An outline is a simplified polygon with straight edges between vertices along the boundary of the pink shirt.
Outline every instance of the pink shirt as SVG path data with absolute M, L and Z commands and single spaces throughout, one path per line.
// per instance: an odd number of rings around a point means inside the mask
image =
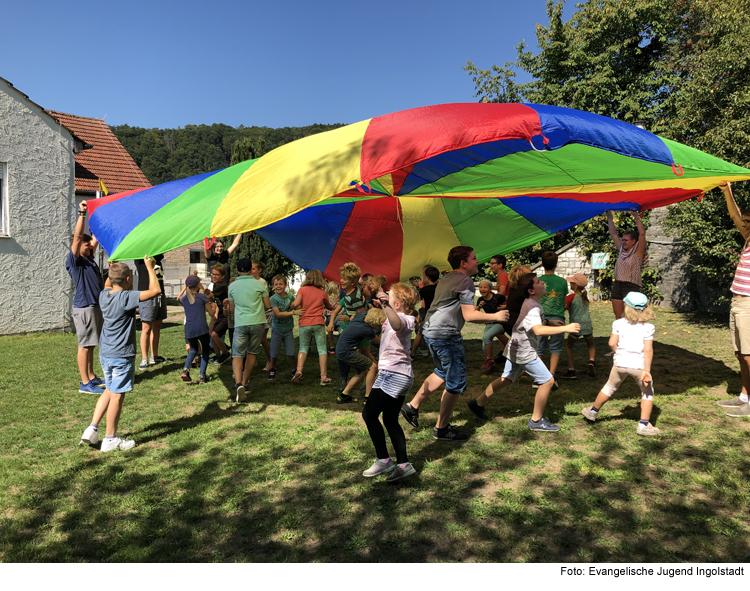
M 742 251 L 733 282 L 730 289 L 733 293 L 744 296 L 750 296 L 750 240 L 748 240 L 745 245 Z
M 328 294 L 323 290 L 312 285 L 308 285 L 300 288 L 298 295 L 301 296 L 301 303 L 300 307 L 305 310 L 305 314 L 299 317 L 299 327 L 318 325 L 325 325 L 323 310 L 325 309 L 324 300 L 328 299 Z
M 403 324 L 403 329 L 397 332 L 392 329 L 389 320 L 384 323 L 381 338 L 378 362 L 378 370 L 385 370 L 413 377 L 411 361 L 411 337 L 415 322 L 415 317 L 401 313 L 397 313 Z

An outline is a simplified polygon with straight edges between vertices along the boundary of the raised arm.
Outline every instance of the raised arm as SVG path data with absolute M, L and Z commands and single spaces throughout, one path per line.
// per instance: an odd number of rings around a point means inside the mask
M 154 260 L 147 256 L 143 258 L 149 274 L 149 289 L 145 291 L 140 292 L 139 301 L 145 301 L 151 299 L 161 294 L 161 290 L 154 269 Z
M 633 214 L 639 234 L 637 255 L 642 261 L 645 257 L 646 249 L 647 246 L 646 241 L 646 235 L 642 220 L 641 221 L 640 213 L 634 210 Z
M 385 313 L 392 329 L 397 332 L 403 330 L 403 322 L 396 312 L 390 305 L 386 293 L 380 288 L 377 293 L 377 298 L 381 305 L 381 307 Z
M 79 204 L 78 217 L 74 231 L 73 240 L 71 247 L 74 256 L 77 258 L 81 256 L 81 251 L 83 244 L 83 237 L 87 212 L 87 201 L 83 201 Z
M 619 251 L 621 247 L 621 242 L 614 223 L 612 213 L 609 209 L 606 213 L 607 213 L 608 227 L 609 231 L 616 248 Z
M 718 184 L 725 196 L 728 212 L 733 222 L 746 241 L 750 236 L 750 229 L 746 229 L 742 219 L 741 211 L 737 205 L 731 189 L 731 183 L 724 181 Z
M 236 235 L 236 236 L 232 243 L 227 249 L 228 254 L 230 255 L 235 251 L 239 244 L 243 235 L 241 232 L 240 234 Z

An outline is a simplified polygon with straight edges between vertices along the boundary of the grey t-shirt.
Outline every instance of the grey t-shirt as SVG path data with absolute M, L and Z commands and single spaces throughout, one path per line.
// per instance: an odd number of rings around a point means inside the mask
M 461 306 L 466 305 L 474 306 L 474 284 L 472 279 L 464 274 L 457 271 L 453 271 L 446 274 L 437 285 L 434 298 L 425 318 L 423 329 L 423 335 L 428 338 L 441 340 L 459 336 L 465 323 Z
M 135 314 L 139 304 L 140 291 L 120 290 L 113 292 L 109 289 L 103 289 L 99 296 L 99 304 L 103 318 L 103 324 L 99 344 L 101 357 L 110 358 L 119 358 L 134 357 L 136 353 L 136 337 Z

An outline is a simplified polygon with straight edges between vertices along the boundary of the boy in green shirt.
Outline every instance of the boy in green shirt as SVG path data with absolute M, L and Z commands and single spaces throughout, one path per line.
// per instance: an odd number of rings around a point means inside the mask
M 542 297 L 540 302 L 543 308 L 547 326 L 565 326 L 565 321 L 564 311 L 565 307 L 565 300 L 568 290 L 568 283 L 564 278 L 555 274 L 556 267 L 558 262 L 558 255 L 553 251 L 547 251 L 542 254 L 542 266 L 546 272 L 538 278 L 546 284 L 546 294 Z M 560 333 L 555 335 L 540 337 L 537 354 L 541 357 L 545 354 L 548 342 L 550 353 L 549 370 L 554 376 L 563 348 L 565 333 Z M 553 389 L 559 388 L 555 378 Z M 532 387 L 537 388 L 539 384 L 535 382 Z

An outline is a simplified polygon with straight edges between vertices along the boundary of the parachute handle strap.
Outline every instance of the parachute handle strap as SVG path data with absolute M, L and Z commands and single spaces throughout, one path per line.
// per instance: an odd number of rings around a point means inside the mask
M 206 251 L 210 251 L 212 247 L 216 241 L 216 237 L 215 236 L 210 238 L 205 236 L 204 241 L 204 246 Z
M 675 165 L 675 163 L 672 163 L 671 167 L 674 174 L 680 177 L 684 175 L 684 173 L 683 169 L 680 164 Z M 678 172 L 679 169 L 679 174 Z
M 545 147 L 544 148 L 540 150 L 535 147 L 530 136 L 527 140 L 530 145 L 534 151 L 541 152 L 546 152 L 549 141 L 544 135 L 542 135 L 543 143 Z
M 351 181 L 349 186 L 354 186 L 360 192 L 366 195 L 370 195 L 372 191 L 369 182 Z M 361 187 L 365 186 L 367 190 L 366 191 Z

